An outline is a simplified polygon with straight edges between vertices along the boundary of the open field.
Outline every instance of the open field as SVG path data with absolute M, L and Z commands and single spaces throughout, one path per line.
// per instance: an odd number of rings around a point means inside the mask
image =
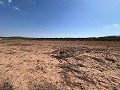
M 49 40 L 38 40 L 10 39 L 0 39 L 0 90 L 120 90 L 120 41 L 61 41 L 53 40 L 55 41 Z

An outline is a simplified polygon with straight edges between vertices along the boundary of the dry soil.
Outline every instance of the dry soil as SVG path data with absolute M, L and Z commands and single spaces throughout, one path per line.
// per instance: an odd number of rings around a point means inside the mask
M 0 42 L 0 90 L 120 90 L 120 42 L 116 41 L 62 41 L 32 40 L 22 40 L 18 39 L 14 40 L 1 39 Z

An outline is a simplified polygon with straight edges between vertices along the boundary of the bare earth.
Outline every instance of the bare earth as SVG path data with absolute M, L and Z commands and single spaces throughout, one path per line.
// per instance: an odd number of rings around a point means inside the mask
M 53 41 L 23 40 L 10 40 L 4 39 L 6 40 L 0 40 L 0 90 L 120 90 L 120 42 L 116 41 Z

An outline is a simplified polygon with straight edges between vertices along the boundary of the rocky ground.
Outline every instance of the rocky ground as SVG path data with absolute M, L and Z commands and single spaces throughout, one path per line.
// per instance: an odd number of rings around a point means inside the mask
M 0 42 L 0 90 L 120 90 L 120 42 L 118 41 L 52 41 L 29 40 L 22 40 L 18 39 L 14 40 L 1 39 Z

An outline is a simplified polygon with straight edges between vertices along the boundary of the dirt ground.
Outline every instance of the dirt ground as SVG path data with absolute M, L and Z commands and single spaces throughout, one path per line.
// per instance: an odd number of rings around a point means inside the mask
M 116 41 L 53 41 L 25 40 L 19 40 L 21 39 L 13 40 L 1 39 L 0 42 L 0 90 L 120 90 L 120 42 Z

